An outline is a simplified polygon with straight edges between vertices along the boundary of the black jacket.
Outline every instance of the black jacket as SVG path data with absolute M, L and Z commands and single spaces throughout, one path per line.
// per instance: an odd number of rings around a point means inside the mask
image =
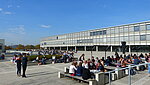
M 27 57 L 22 57 L 22 65 L 27 65 L 28 60 Z
M 91 79 L 91 74 L 89 69 L 83 68 L 82 78 L 85 80 L 89 79 L 90 77 Z

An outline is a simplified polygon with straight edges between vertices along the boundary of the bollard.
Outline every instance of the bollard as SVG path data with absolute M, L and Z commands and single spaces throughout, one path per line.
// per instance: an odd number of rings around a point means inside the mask
M 64 73 L 69 73 L 69 69 L 66 67 L 64 67 Z
M 98 84 L 96 85 L 105 85 L 105 76 L 104 72 L 100 72 L 100 73 L 95 74 L 95 78 Z
M 116 71 L 115 72 L 117 75 L 117 79 L 123 78 L 122 77 L 122 71 L 117 68 L 115 69 Z
M 136 66 L 136 68 L 139 72 L 140 69 L 140 66 Z
M 112 73 L 112 78 L 113 82 L 115 80 L 117 80 L 117 74 L 116 73 Z
M 128 69 L 125 69 L 125 74 L 128 75 L 129 71 Z
M 60 72 L 58 72 L 58 78 L 63 78 L 64 76 L 65 75 Z

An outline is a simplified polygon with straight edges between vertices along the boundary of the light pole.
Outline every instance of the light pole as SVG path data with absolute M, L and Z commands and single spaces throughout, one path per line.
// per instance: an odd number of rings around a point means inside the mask
M 96 49 L 94 48 L 98 45 L 93 45 L 95 46 L 91 47 L 91 59 L 92 57 L 93 51 L 92 53 L 93 49 Z
M 106 59 L 106 53 L 110 46 L 107 46 L 106 50 L 105 48 L 105 61 Z

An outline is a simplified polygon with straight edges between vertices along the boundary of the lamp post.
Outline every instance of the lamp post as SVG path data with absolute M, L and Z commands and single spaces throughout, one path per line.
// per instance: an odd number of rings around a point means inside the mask
M 91 57 L 92 59 L 93 50 L 93 48 L 94 50 L 97 45 L 93 45 L 95 46 L 91 47 Z
M 105 61 L 106 59 L 106 53 L 110 46 L 107 46 L 106 50 L 105 48 Z

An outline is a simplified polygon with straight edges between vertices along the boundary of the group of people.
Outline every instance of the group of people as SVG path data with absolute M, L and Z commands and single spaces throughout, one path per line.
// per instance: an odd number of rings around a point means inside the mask
M 3 54 L 1 55 L 0 56 L 0 60 L 4 60 L 5 59 L 5 55 Z
M 135 54 L 124 55 L 115 54 L 115 56 L 109 56 L 105 59 L 103 56 L 101 59 L 97 57 L 96 58 L 92 56 L 92 57 L 86 60 L 85 58 L 85 54 L 83 54 L 79 57 L 78 62 L 76 61 L 74 61 L 71 65 L 69 69 L 69 72 L 71 76 L 82 76 L 83 79 L 86 79 L 93 78 L 93 73 L 89 71 L 94 70 L 96 70 L 100 72 L 105 72 L 108 70 L 104 67 L 107 66 L 119 67 L 123 68 L 126 67 L 131 64 L 134 65 L 138 65 L 138 64 L 147 62 L 150 63 L 150 53 L 148 54 L 143 55 L 142 52 L 139 56 Z M 141 66 L 140 65 L 140 70 L 145 70 L 146 68 L 147 67 Z M 148 64 L 148 72 L 150 75 L 150 64 Z
M 22 75 L 23 78 L 26 78 L 26 74 L 25 74 L 27 66 L 28 58 L 27 60 L 26 54 L 21 54 L 17 55 L 14 55 L 13 60 L 16 64 L 17 70 L 17 76 L 21 77 L 19 76 L 21 76 L 21 67 L 23 71 L 22 72 L 23 72 Z

